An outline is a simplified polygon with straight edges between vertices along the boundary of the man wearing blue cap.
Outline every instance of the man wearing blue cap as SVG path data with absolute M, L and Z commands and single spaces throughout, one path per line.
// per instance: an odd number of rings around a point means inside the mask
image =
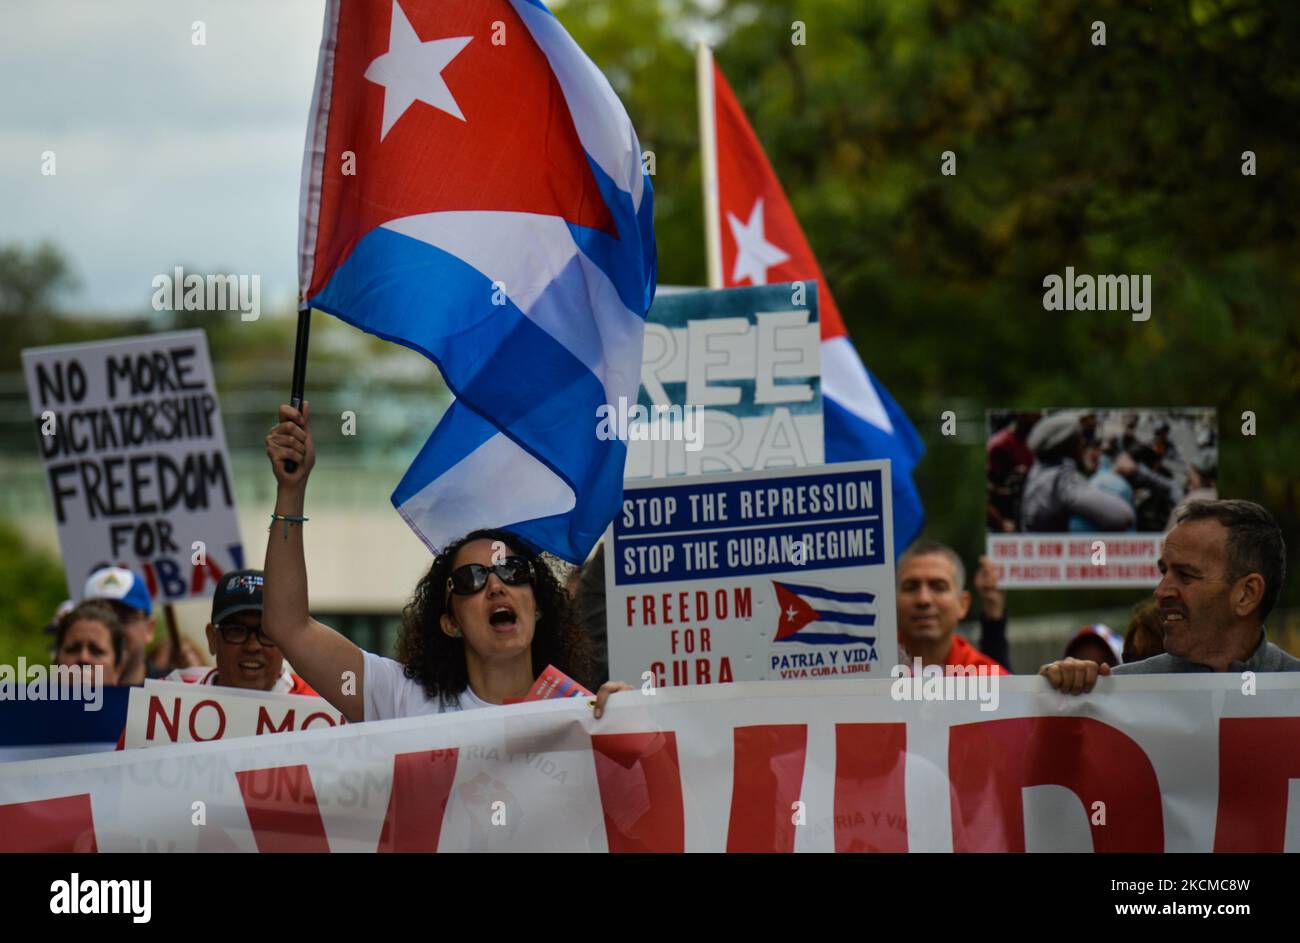
M 104 567 L 93 572 L 86 582 L 81 601 L 103 601 L 109 605 L 122 623 L 124 638 L 122 666 L 117 683 L 123 685 L 141 685 L 146 678 L 161 678 L 168 672 L 164 669 L 156 669 L 148 663 L 145 652 L 155 637 L 156 620 L 152 612 L 152 598 L 143 580 L 129 569 L 118 567 Z

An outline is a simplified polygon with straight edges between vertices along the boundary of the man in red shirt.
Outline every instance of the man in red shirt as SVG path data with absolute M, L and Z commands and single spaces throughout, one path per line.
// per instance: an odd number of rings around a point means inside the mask
M 906 664 L 919 657 L 924 665 L 963 665 L 986 666 L 993 674 L 1009 674 L 1000 663 L 979 651 L 965 639 L 954 632 L 957 624 L 967 615 L 972 597 L 964 588 L 965 573 L 961 560 L 951 548 L 933 541 L 919 541 L 906 551 L 897 563 L 897 619 L 901 661 Z

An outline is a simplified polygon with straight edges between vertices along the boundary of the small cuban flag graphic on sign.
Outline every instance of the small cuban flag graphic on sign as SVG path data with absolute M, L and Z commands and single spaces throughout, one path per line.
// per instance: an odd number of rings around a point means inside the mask
M 774 642 L 796 642 L 815 645 L 839 645 L 861 643 L 874 646 L 876 639 L 875 627 L 876 615 L 871 609 L 876 597 L 871 592 L 849 592 L 808 585 L 773 581 L 780 612 Z

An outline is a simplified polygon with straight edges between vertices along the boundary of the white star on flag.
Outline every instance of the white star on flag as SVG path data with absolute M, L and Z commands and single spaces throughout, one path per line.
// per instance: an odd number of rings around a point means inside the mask
M 789 621 L 794 621 L 797 614 L 797 610 L 792 606 L 786 611 Z
M 778 247 L 766 241 L 764 233 L 763 198 L 759 197 L 756 201 L 747 222 L 743 223 L 732 213 L 727 214 L 732 233 L 737 245 L 737 252 L 732 281 L 738 283 L 743 277 L 749 277 L 752 285 L 767 285 L 767 269 L 787 261 L 790 257 Z
M 439 39 L 422 42 L 396 0 L 393 1 L 388 51 L 371 62 L 364 74 L 365 79 L 385 87 L 381 141 L 413 102 L 420 100 L 463 121 L 464 116 L 441 74 L 442 70 L 460 53 L 473 37 L 467 36 Z

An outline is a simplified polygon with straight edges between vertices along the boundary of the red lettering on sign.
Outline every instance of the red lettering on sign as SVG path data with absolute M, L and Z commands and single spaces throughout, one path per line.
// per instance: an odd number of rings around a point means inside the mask
M 1284 852 L 1289 780 L 1300 779 L 1300 717 L 1277 718 L 1222 718 L 1219 728 L 1220 780 L 1214 852 Z
M 684 816 L 679 763 L 674 732 L 610 734 L 591 736 L 597 778 L 610 852 L 661 852 L 680 853 L 684 851 Z
M 307 765 L 296 765 L 241 771 L 235 773 L 259 852 L 329 852 L 329 847 Z
M 954 852 L 1025 852 L 1022 787 L 1055 784 L 1073 790 L 1089 817 L 1094 850 L 1098 852 L 1163 852 L 1163 814 L 1159 784 L 1148 756 L 1131 738 L 1113 727 L 1088 717 L 1031 717 L 951 726 L 949 740 L 949 770 Z M 1093 803 L 1104 802 L 1105 824 L 1093 824 Z
M 290 707 L 279 726 L 275 726 L 264 705 L 259 705 L 257 723 L 254 735 L 261 735 L 266 732 L 275 733 L 295 730 L 293 723 L 296 709 Z
M 836 852 L 904 852 L 908 850 L 905 789 L 906 725 L 902 723 L 836 724 L 834 808 L 834 836 Z
M 397 754 L 394 758 L 393 784 L 377 850 L 381 852 L 436 852 L 444 816 L 455 774 L 458 758 L 458 749 L 448 749 Z
M 727 846 L 727 852 L 794 852 L 796 804 L 800 797 L 805 767 L 807 727 L 803 724 L 738 727 L 734 729 L 733 785 Z
M 196 742 L 202 742 L 210 740 L 218 740 L 222 738 L 226 725 L 226 719 L 223 708 L 215 700 L 205 699 L 194 706 L 190 712 L 188 728 L 191 738 Z M 212 707 L 217 713 L 218 725 L 214 734 L 209 737 L 200 737 L 197 732 L 195 722 L 198 711 L 207 706 Z
M 190 590 L 190 596 L 198 596 L 203 594 L 206 582 L 206 577 L 210 576 L 214 586 L 220 583 L 223 573 L 210 559 L 205 557 L 205 564 L 193 566 Z
M 174 700 L 170 722 L 160 699 L 156 696 L 151 696 L 149 700 L 146 728 L 146 740 L 151 741 L 155 738 L 155 722 L 161 720 L 168 737 L 173 742 L 177 741 L 179 733 L 179 719 L 180 703 L 179 699 Z
M 90 793 L 4 805 L 0 805 L 0 853 L 20 853 L 97 852 Z

